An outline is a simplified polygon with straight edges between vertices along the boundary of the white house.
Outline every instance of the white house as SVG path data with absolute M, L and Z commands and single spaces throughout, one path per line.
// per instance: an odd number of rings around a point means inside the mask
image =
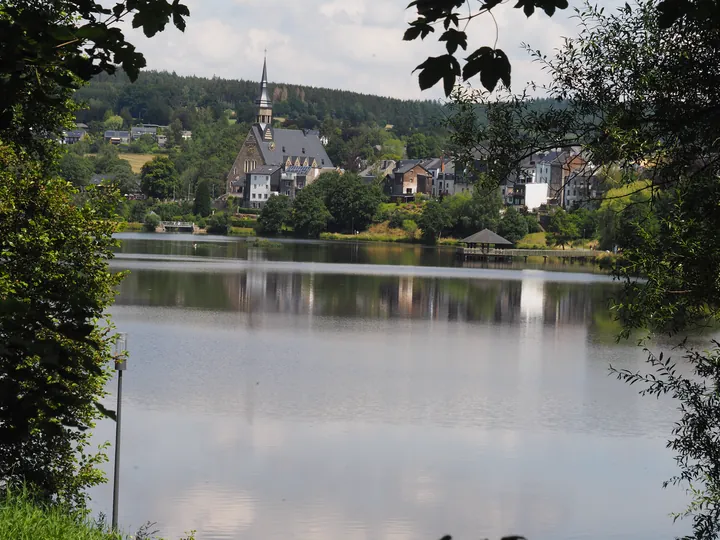
M 279 194 L 280 185 L 281 167 L 276 165 L 264 165 L 255 168 L 247 174 L 248 178 L 248 188 L 245 193 L 246 200 L 248 201 L 251 208 L 261 208 L 272 194 Z

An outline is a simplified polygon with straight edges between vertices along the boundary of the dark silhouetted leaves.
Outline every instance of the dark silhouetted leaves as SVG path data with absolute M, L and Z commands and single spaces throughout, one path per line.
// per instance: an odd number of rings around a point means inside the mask
M 445 41 L 447 50 L 449 54 L 454 54 L 459 46 L 464 50 L 467 49 L 467 33 L 451 28 L 446 30 L 439 39 L 439 41 Z
M 463 80 L 468 80 L 479 73 L 482 85 L 489 91 L 493 91 L 497 85 L 498 81 L 502 81 L 505 86 L 509 88 L 511 77 L 511 66 L 507 56 L 501 49 L 493 49 L 489 47 L 482 47 L 467 57 L 467 62 L 463 70 Z
M 420 70 L 419 79 L 420 88 L 424 90 L 433 86 L 443 78 L 445 94 L 449 96 L 454 87 L 456 79 L 461 73 L 460 66 L 456 59 L 450 54 L 446 54 L 441 56 L 428 58 L 425 62 L 417 67 L 415 71 Z

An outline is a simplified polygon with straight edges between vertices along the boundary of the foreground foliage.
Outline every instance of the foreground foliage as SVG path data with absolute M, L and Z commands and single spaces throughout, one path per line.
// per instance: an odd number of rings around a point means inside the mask
M 46 177 L 41 166 L 5 145 L 0 147 L 0 267 L 0 480 L 32 483 L 47 497 L 58 496 L 70 504 L 82 506 L 86 498 L 85 489 L 102 481 L 104 477 L 96 467 L 102 456 L 85 454 L 89 441 L 89 430 L 105 411 L 98 401 L 103 395 L 111 357 L 112 329 L 105 317 L 105 311 L 114 299 L 114 289 L 122 276 L 110 273 L 107 265 L 116 244 L 112 237 L 115 224 L 97 218 L 103 207 L 114 202 L 108 193 L 79 204 L 73 198 L 74 192 L 67 182 Z
M 456 146 L 471 155 L 477 152 L 497 158 L 488 162 L 489 178 L 497 181 L 515 170 L 522 159 L 540 150 L 581 144 L 587 164 L 615 169 L 615 184 L 600 208 L 601 244 L 616 246 L 622 253 L 622 263 L 614 266 L 616 277 L 624 283 L 623 293 L 613 308 L 627 338 L 635 330 L 667 334 L 682 342 L 681 335 L 720 319 L 720 128 L 720 113 L 720 27 L 715 3 L 642 0 L 611 12 L 587 5 L 577 13 L 582 28 L 578 39 L 568 39 L 552 58 L 537 51 L 531 52 L 552 78 L 547 93 L 562 105 L 545 112 L 531 111 L 522 94 L 489 104 L 475 93 L 459 95 L 454 123 L 457 128 Z M 680 471 L 676 480 L 691 493 L 693 502 L 684 514 L 692 519 L 693 533 L 689 538 L 711 540 L 720 534 L 720 403 L 716 398 L 720 380 L 717 370 L 718 344 L 710 342 L 707 353 L 688 350 L 683 343 L 680 348 L 683 362 L 675 370 L 666 358 L 649 355 L 650 374 L 620 374 L 626 381 L 646 383 L 651 394 L 667 394 L 677 400 L 682 416 L 670 440 Z M 561 243 L 576 234 L 576 225 L 562 216 L 551 225 L 551 239 Z M 488 126 L 479 126 L 473 117 L 478 104 L 487 105 Z

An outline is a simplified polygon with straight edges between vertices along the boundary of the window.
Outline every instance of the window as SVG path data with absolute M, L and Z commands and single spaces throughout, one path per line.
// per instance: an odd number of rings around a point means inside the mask
M 268 194 L 266 193 L 265 192 L 264 198 L 267 199 L 268 198 Z
M 254 192 L 252 195 L 253 200 L 254 199 L 256 198 L 256 194 Z
M 406 194 L 412 194 L 412 188 L 407 188 L 406 190 Z
M 443 183 L 441 182 L 440 181 L 439 186 L 439 187 L 441 191 L 443 187 Z

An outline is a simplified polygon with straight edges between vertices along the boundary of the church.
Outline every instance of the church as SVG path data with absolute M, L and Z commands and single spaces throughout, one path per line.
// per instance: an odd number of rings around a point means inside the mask
M 243 143 L 227 177 L 227 194 L 240 196 L 245 200 L 246 206 L 250 206 L 250 186 L 251 178 L 266 178 L 275 185 L 269 185 L 267 190 L 269 194 L 279 193 L 294 196 L 296 190 L 313 181 L 320 173 L 334 168 L 321 140 L 318 132 L 307 130 L 273 128 L 272 103 L 269 97 L 267 77 L 267 60 L 264 61 L 259 94 L 255 102 L 257 110 L 256 120 Z M 268 174 L 272 168 L 280 174 Z

